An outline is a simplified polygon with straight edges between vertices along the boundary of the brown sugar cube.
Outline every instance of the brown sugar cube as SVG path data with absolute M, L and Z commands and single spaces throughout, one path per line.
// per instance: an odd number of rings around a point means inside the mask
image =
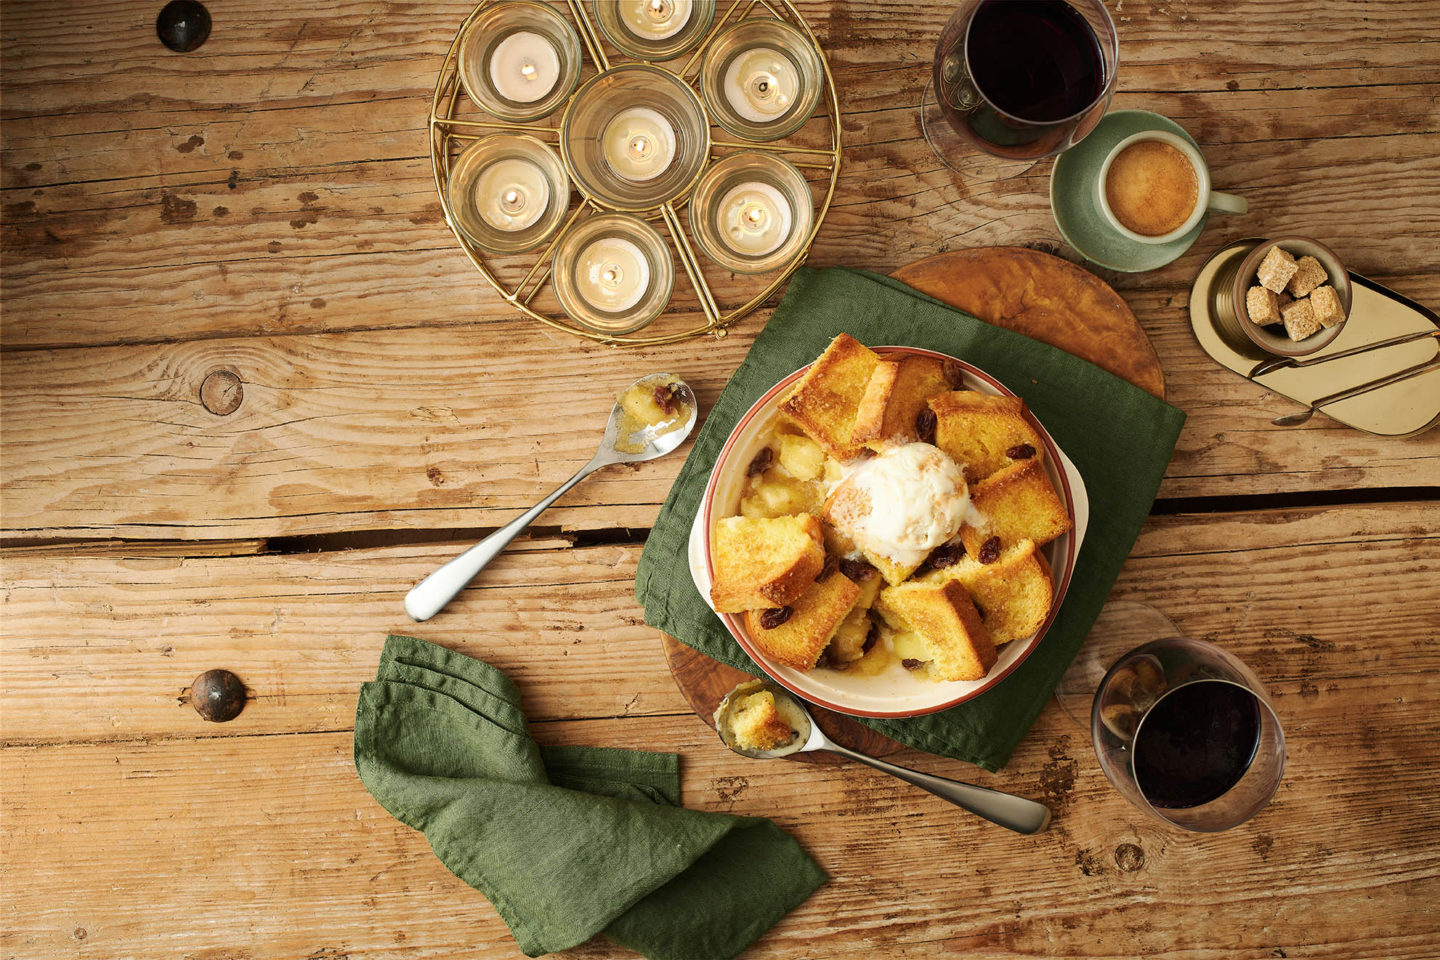
M 1321 329 L 1320 323 L 1315 318 L 1309 298 L 1295 301 L 1284 308 L 1282 312 L 1284 325 L 1288 336 L 1294 341 L 1305 339 Z
M 1269 325 L 1281 323 L 1282 318 L 1276 293 L 1262 286 L 1253 286 L 1247 291 L 1246 300 L 1246 311 L 1251 322 L 1257 325 Z
M 1340 297 L 1333 287 L 1327 285 L 1315 288 L 1310 294 L 1309 299 L 1313 316 L 1323 327 L 1332 327 L 1343 321 L 1346 316 Z
M 1286 292 L 1296 298 L 1307 296 L 1317 287 L 1328 282 L 1329 278 L 1323 265 L 1316 258 L 1307 255 L 1301 257 L 1296 264 L 1297 269 L 1286 285 Z
M 1296 274 L 1298 267 L 1292 255 L 1279 247 L 1273 247 L 1262 260 L 1257 271 L 1257 281 L 1264 287 L 1277 294 L 1284 291 L 1291 278 Z

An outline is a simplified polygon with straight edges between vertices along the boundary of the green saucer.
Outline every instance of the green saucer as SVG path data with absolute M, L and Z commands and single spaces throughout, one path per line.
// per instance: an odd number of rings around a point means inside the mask
M 1126 110 L 1107 114 L 1089 135 L 1078 144 L 1058 157 L 1053 167 L 1050 185 L 1050 200 L 1053 214 L 1062 237 L 1086 259 L 1100 266 L 1117 271 L 1135 273 L 1153 270 L 1170 263 L 1187 251 L 1199 237 L 1208 219 L 1207 213 L 1187 235 L 1168 243 L 1146 244 L 1128 238 L 1111 227 L 1098 209 L 1095 197 L 1095 182 L 1101 166 L 1112 147 L 1121 140 L 1136 133 L 1153 130 L 1167 131 L 1195 143 L 1184 129 L 1168 118 L 1144 110 Z

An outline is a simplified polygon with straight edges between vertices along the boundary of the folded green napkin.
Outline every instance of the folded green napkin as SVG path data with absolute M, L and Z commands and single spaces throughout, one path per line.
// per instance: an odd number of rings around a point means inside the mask
M 793 839 L 768 820 L 692 811 L 680 807 L 678 755 L 607 748 L 539 747 L 528 737 L 517 690 L 501 670 L 413 637 L 391 636 L 386 641 L 376 681 L 362 685 L 355 725 L 355 764 L 365 787 L 390 814 L 424 834 L 444 866 L 488 897 L 528 957 L 569 948 L 600 932 L 654 960 L 720 960 L 735 956 L 823 883 L 827 877 Z
M 740 417 L 774 383 L 815 359 L 835 335 L 845 331 L 867 345 L 908 345 L 940 351 L 977 365 L 1022 397 L 1083 475 L 1090 502 L 1090 523 L 1063 606 L 1039 646 L 1004 682 L 977 698 L 940 713 L 903 720 L 860 719 L 896 740 L 926 751 L 965 760 L 992 771 L 1001 768 L 1038 715 L 1093 624 L 1147 516 L 1183 422 L 1183 413 L 1127 382 L 1075 356 L 954 310 L 888 277 L 838 267 L 821 271 L 805 268 L 797 273 L 783 300 L 714 406 L 649 536 L 637 570 L 636 593 L 649 623 L 718 661 L 758 675 L 759 669 L 734 641 L 694 587 L 686 561 L 688 536 L 717 454 Z

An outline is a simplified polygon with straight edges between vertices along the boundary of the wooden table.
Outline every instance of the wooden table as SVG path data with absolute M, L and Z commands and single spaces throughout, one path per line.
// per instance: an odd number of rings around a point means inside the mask
M 1114 590 L 1239 653 L 1269 684 L 1289 734 L 1290 768 L 1275 802 L 1248 825 L 1211 837 L 1167 830 L 1129 806 L 1103 780 L 1083 729 L 1052 703 L 1001 775 L 907 750 L 903 763 L 1045 799 L 1056 825 L 1037 838 L 1013 837 L 885 776 L 847 764 L 758 766 L 727 753 L 681 698 L 631 592 L 636 557 L 682 457 L 597 475 L 562 501 L 452 608 L 418 629 L 400 609 L 407 587 L 461 547 L 508 520 L 587 459 L 615 390 L 647 370 L 681 371 L 708 409 L 768 315 L 763 309 L 723 338 L 627 352 L 589 344 L 514 316 L 477 277 L 446 228 L 431 178 L 424 121 L 436 69 L 468 4 L 213 2 L 212 38 L 187 56 L 155 42 L 157 3 L 87 4 L 59 16 L 44 4 L 3 4 L 3 755 L 3 905 L 0 956 L 18 958 L 517 957 L 494 911 L 364 792 L 350 761 L 354 702 L 388 631 L 410 631 L 496 663 L 518 681 L 540 742 L 651 746 L 683 753 L 686 802 L 695 808 L 770 816 L 803 840 L 832 881 L 757 943 L 750 957 L 1434 957 L 1440 948 L 1440 778 L 1435 762 L 1440 723 L 1440 432 L 1381 440 L 1319 418 L 1288 431 L 1269 423 L 1294 405 L 1220 368 L 1199 351 L 1185 314 L 1189 282 L 1208 253 L 1239 236 L 1298 233 L 1324 238 L 1355 269 L 1423 303 L 1440 304 L 1440 2 L 1112 1 L 1123 50 L 1116 108 L 1150 108 L 1176 119 L 1205 147 L 1219 186 L 1244 192 L 1255 213 L 1214 223 L 1188 255 L 1150 275 L 1106 275 L 1142 320 L 1188 421 L 1147 525 Z M 916 108 L 948 3 L 807 2 L 798 4 L 825 45 L 845 109 L 845 169 L 810 262 L 889 269 L 941 250 L 1014 243 L 1067 254 L 1047 209 L 1047 162 L 989 184 L 957 181 L 920 140 Z M 233 723 L 204 723 L 183 699 L 192 678 L 215 666 L 239 673 L 253 698 Z M 624 956 L 598 941 L 568 956 Z

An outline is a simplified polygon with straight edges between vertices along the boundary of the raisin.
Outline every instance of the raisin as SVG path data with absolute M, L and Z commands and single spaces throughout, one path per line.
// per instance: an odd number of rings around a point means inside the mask
M 1012 460 L 1021 460 L 1033 458 L 1037 452 L 1034 446 L 1027 443 L 1022 443 L 1006 450 L 1006 456 Z
M 933 410 L 927 407 L 919 412 L 916 417 L 915 426 L 918 441 L 923 443 L 934 444 L 936 436 L 937 417 Z
M 828 579 L 836 571 L 839 560 L 832 554 L 827 554 L 823 565 L 816 578 L 816 582 L 823 582 Z
M 838 561 L 838 567 L 841 573 L 854 583 L 861 584 L 877 573 L 876 568 L 865 560 L 844 558 Z
M 880 635 L 878 624 L 872 622 L 868 631 L 864 642 L 861 649 L 862 655 L 868 653 L 874 646 L 878 640 Z
M 774 459 L 774 454 L 772 448 L 766 447 L 761 450 L 752 460 L 747 468 L 747 476 L 753 476 L 761 474 L 768 470 L 772 464 Z
M 793 609 L 789 606 L 765 609 L 759 616 L 760 626 L 764 629 L 769 630 L 777 628 L 787 622 L 793 614 Z
M 963 385 L 963 369 L 958 362 L 951 360 L 944 360 L 942 363 L 942 374 L 947 383 L 954 389 L 959 390 Z
M 933 551 L 927 559 L 926 564 L 933 569 L 942 569 L 950 567 L 956 564 L 965 553 L 963 544 L 957 542 L 945 543 Z
M 923 663 L 920 659 L 906 658 L 901 661 L 903 667 L 908 670 L 915 670 L 921 667 Z
M 983 564 L 989 564 L 994 562 L 999 558 L 1001 550 L 1001 542 L 999 536 L 992 536 L 983 543 L 977 557 L 978 561 Z
M 678 391 L 674 385 L 662 385 L 654 387 L 653 396 L 654 402 L 667 414 L 673 415 L 677 411 L 679 404 L 679 398 Z

